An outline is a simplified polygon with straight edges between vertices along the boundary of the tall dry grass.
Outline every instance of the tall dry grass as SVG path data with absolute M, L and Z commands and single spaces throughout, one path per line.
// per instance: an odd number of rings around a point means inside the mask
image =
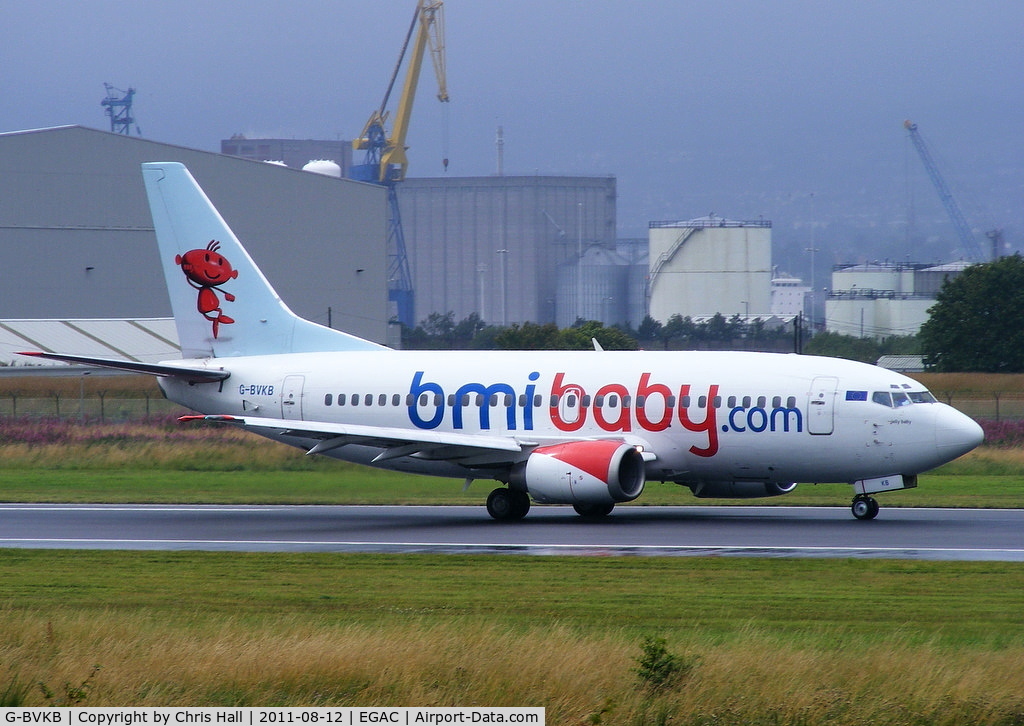
M 21 683 L 32 684 L 26 705 L 56 704 L 84 684 L 82 706 L 244 705 L 545 706 L 549 724 L 711 723 L 796 724 L 1004 724 L 1024 719 L 1024 647 L 979 652 L 911 642 L 794 644 L 753 629 L 723 643 L 697 637 L 669 644 L 697 664 L 685 679 L 662 691 L 647 690 L 635 675 L 639 644 L 613 628 L 600 635 L 542 624 L 524 632 L 477 621 L 442 624 L 357 625 L 292 617 L 258 623 L 197 615 L 175 624 L 138 614 L 69 612 L 46 615 L 7 611 L 0 614 L 0 678 L 16 676 Z M 38 684 L 45 684 L 52 696 L 47 699 Z

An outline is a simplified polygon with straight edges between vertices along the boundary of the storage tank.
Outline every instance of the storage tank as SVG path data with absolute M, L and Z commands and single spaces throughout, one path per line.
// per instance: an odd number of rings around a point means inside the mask
M 317 173 L 336 178 L 341 178 L 341 167 L 335 162 L 331 160 L 312 160 L 303 166 L 302 171 Z
M 648 282 L 649 312 L 652 318 L 664 322 L 674 314 L 695 317 L 720 313 L 728 318 L 734 314 L 767 317 L 771 309 L 771 221 L 738 221 L 711 216 L 687 221 L 649 223 L 649 278 Z
M 556 296 L 556 325 L 561 328 L 572 326 L 578 318 L 600 321 L 606 326 L 627 322 L 629 270 L 628 260 L 604 247 L 593 246 L 584 251 L 583 258 L 559 266 Z

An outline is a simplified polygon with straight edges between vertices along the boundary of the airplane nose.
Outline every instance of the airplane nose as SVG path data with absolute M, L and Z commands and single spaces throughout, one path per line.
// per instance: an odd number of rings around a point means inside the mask
M 935 443 L 937 448 L 952 459 L 972 450 L 982 443 L 984 436 L 982 428 L 971 418 L 951 407 L 939 403 L 942 407 L 935 421 Z

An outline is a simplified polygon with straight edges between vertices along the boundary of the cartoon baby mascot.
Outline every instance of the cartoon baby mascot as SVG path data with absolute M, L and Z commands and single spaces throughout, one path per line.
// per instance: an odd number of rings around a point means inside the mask
M 218 241 L 211 240 L 205 249 L 193 249 L 182 255 L 176 255 L 175 262 L 180 265 L 190 285 L 199 291 L 197 305 L 197 309 L 204 317 L 212 322 L 213 338 L 218 338 L 220 324 L 233 324 L 235 320 L 226 315 L 222 311 L 216 289 L 231 279 L 237 278 L 239 272 L 233 269 L 231 263 L 217 251 L 221 245 Z M 221 290 L 226 301 L 233 302 L 236 297 L 232 294 Z

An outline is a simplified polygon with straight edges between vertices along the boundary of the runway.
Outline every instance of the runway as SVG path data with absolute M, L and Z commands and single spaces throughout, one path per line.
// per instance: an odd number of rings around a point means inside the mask
M 730 506 L 620 507 L 604 521 L 586 521 L 567 507 L 534 507 L 525 521 L 501 524 L 490 519 L 482 506 L 221 506 L 0 504 L 0 548 L 30 548 L 292 552 L 459 553 L 603 556 L 726 556 L 898 558 L 941 560 L 1024 561 L 1024 510 L 912 509 L 884 508 L 876 521 L 854 520 L 847 508 Z

